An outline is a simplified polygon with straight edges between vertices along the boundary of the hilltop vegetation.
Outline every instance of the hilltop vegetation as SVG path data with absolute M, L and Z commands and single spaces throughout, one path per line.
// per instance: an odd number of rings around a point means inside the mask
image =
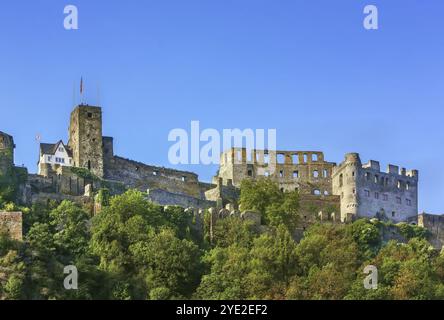
M 444 255 L 433 249 L 426 239 L 426 233 L 420 228 L 407 225 L 399 226 L 409 243 L 384 242 L 381 233 L 385 224 L 362 219 L 348 225 L 316 224 L 306 231 L 303 239 L 298 244 L 293 240 L 292 233 L 298 220 L 298 193 L 281 193 L 275 184 L 266 182 L 243 184 L 241 200 L 242 208 L 260 211 L 268 231 L 260 233 L 247 221 L 234 217 L 219 220 L 216 224 L 212 244 L 208 239 L 208 226 L 201 233 L 192 214 L 178 207 L 164 208 L 148 202 L 140 192 L 132 190 L 106 200 L 100 214 L 91 218 L 87 210 L 67 201 L 29 208 L 14 208 L 13 204 L 1 204 L 8 209 L 21 209 L 24 213 L 24 242 L 12 241 L 3 232 L 0 236 L 0 299 L 270 299 L 444 299 Z M 65 276 L 63 268 L 68 265 L 75 265 L 79 272 L 79 290 L 67 290 L 62 286 Z M 378 290 L 369 290 L 363 287 L 364 267 L 371 264 L 378 268 L 379 277 Z

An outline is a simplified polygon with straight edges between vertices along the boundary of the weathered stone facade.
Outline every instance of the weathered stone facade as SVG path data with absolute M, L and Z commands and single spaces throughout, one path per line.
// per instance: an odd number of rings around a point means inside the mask
M 23 226 L 22 217 L 22 212 L 0 212 L 0 232 L 5 231 L 12 239 L 21 241 L 23 237 L 22 224 Z
M 5 174 L 11 170 L 13 168 L 14 164 L 14 150 L 15 146 L 14 142 L 13 137 L 7 134 L 0 131 L 0 174 Z
M 233 185 L 238 188 L 244 179 L 256 179 L 262 177 L 269 177 L 277 182 L 283 191 L 291 191 L 298 190 L 300 194 L 305 194 L 328 195 L 332 194 L 331 179 L 332 170 L 335 165 L 335 163 L 325 161 L 323 152 L 307 151 L 283 151 L 251 150 L 251 154 L 246 148 L 233 148 L 222 153 L 220 161 L 220 166 L 218 176 L 214 179 L 222 178 L 225 185 Z
M 300 234 L 314 222 L 347 222 L 362 217 L 385 219 L 395 222 L 414 221 L 432 231 L 436 245 L 442 244 L 442 218 L 431 215 L 420 215 L 418 220 L 418 170 L 409 171 L 390 165 L 387 172 L 381 172 L 379 163 L 375 160 L 363 165 L 358 153 L 347 154 L 344 161 L 338 165 L 324 160 L 324 153 L 316 151 L 280 151 L 252 150 L 249 154 L 245 148 L 233 148 L 221 153 L 220 168 L 212 183 L 201 182 L 195 173 L 153 166 L 114 155 L 113 137 L 102 137 L 102 108 L 86 105 L 79 105 L 71 112 L 68 148 L 73 161 L 72 167 L 53 164 L 41 163 L 39 175 L 32 174 L 28 175 L 26 169 L 14 167 L 14 142 L 11 136 L 0 132 L 0 177 L 9 171 L 26 175 L 27 180 L 19 186 L 19 201 L 26 204 L 68 199 L 81 204 L 94 204 L 94 193 L 100 188 L 107 187 L 112 194 L 122 193 L 126 188 L 135 188 L 146 193 L 148 199 L 161 205 L 177 205 L 196 209 L 215 208 L 214 215 L 221 216 L 240 214 L 237 210 L 240 192 L 239 188 L 243 179 L 256 179 L 267 177 L 277 182 L 282 191 L 298 190 L 300 197 Z M 79 170 L 86 170 L 86 175 L 79 174 Z
M 40 175 L 30 175 L 28 180 L 34 192 L 42 191 L 58 193 L 76 196 L 85 194 L 85 188 L 87 181 L 72 171 L 71 167 L 57 165 L 43 164 L 41 167 Z
M 435 248 L 439 249 L 443 248 L 444 244 L 444 215 L 438 215 L 423 213 L 418 215 L 417 223 L 419 227 L 423 227 L 430 231 L 431 235 L 429 240 Z
M 348 221 L 361 217 L 387 219 L 396 222 L 407 221 L 418 214 L 418 170 L 407 171 L 403 167 L 400 171 L 398 166 L 389 165 L 387 172 L 381 172 L 379 162 L 371 160 L 366 164 L 362 164 L 358 153 L 350 153 L 345 156 L 345 160 L 339 166 L 334 167 L 332 176 L 333 184 L 333 194 L 341 196 L 341 217 L 342 221 Z
M 73 166 L 78 167 L 85 168 L 89 170 L 98 177 L 103 177 L 104 168 L 103 167 L 103 154 L 102 131 L 102 111 L 100 107 L 85 105 L 79 105 L 72 111 L 70 120 L 69 133 L 69 139 L 68 146 L 71 148 L 73 156 Z

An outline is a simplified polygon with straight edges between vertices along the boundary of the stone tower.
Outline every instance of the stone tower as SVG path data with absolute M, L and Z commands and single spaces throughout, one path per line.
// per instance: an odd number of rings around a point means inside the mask
M 332 177 L 333 185 L 333 194 L 341 196 L 341 217 L 342 221 L 349 221 L 355 218 L 376 218 L 396 222 L 409 221 L 417 216 L 418 212 L 418 176 L 419 174 L 417 170 L 407 170 L 394 165 L 389 164 L 385 172 L 381 171 L 380 165 L 379 161 L 371 160 L 363 165 L 357 153 L 350 153 L 345 156 L 345 160 L 338 166 L 334 168 Z
M 362 165 L 361 160 L 358 153 L 349 153 L 345 155 L 345 161 L 333 169 L 333 174 L 332 178 L 333 184 L 333 193 L 340 196 L 341 202 L 341 221 L 346 222 L 352 221 L 358 216 L 359 202 L 359 194 L 357 190 L 357 178 L 360 173 L 360 169 Z
M 14 150 L 15 146 L 14 144 L 13 137 L 7 134 L 0 131 L 0 175 L 7 173 L 8 171 L 14 167 Z
M 72 151 L 74 166 L 88 169 L 94 174 L 99 177 L 103 177 L 103 159 L 102 136 L 102 112 L 100 107 L 85 105 L 79 105 L 72 111 L 70 119 L 69 136 L 69 140 L 68 144 Z

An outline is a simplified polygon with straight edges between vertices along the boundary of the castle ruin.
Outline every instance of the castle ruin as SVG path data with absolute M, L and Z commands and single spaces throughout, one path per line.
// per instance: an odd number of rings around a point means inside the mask
M 81 104 L 75 107 L 70 117 L 68 142 L 41 143 L 37 174 L 28 174 L 25 168 L 14 167 L 14 144 L 12 136 L 0 132 L 0 177 L 12 172 L 14 168 L 26 174 L 26 180 L 20 185 L 18 199 L 23 204 L 67 199 L 80 203 L 86 203 L 93 200 L 94 191 L 104 187 L 110 189 L 112 194 L 118 194 L 129 188 L 134 188 L 146 193 L 147 198 L 161 205 L 177 205 L 199 209 L 214 207 L 223 208 L 228 204 L 237 208 L 240 186 L 243 180 L 267 178 L 277 182 L 282 191 L 299 191 L 301 206 L 301 231 L 315 221 L 349 222 L 362 217 L 383 219 L 395 222 L 418 222 L 418 171 L 404 169 L 390 164 L 386 172 L 381 172 L 379 162 L 372 160 L 363 165 L 358 153 L 348 153 L 340 164 L 327 161 L 321 151 L 284 151 L 254 150 L 248 151 L 244 148 L 232 148 L 221 153 L 219 170 L 212 183 L 200 182 L 196 173 L 149 165 L 122 157 L 114 154 L 114 138 L 103 136 L 102 111 L 100 107 Z M 0 219 L 5 219 L 3 214 Z

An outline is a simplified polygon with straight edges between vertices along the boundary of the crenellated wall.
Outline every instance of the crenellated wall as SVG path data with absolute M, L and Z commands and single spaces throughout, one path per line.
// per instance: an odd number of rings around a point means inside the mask
M 379 162 L 372 160 L 366 164 L 362 164 L 358 153 L 350 153 L 345 156 L 345 160 L 338 166 L 333 169 L 332 182 L 333 194 L 341 196 L 341 210 L 342 220 L 345 221 L 351 217 L 354 218 L 362 217 L 387 219 L 396 222 L 406 221 L 413 217 L 417 216 L 418 210 L 418 170 L 406 171 L 403 167 L 400 171 L 398 167 L 390 164 L 386 172 L 381 172 Z

